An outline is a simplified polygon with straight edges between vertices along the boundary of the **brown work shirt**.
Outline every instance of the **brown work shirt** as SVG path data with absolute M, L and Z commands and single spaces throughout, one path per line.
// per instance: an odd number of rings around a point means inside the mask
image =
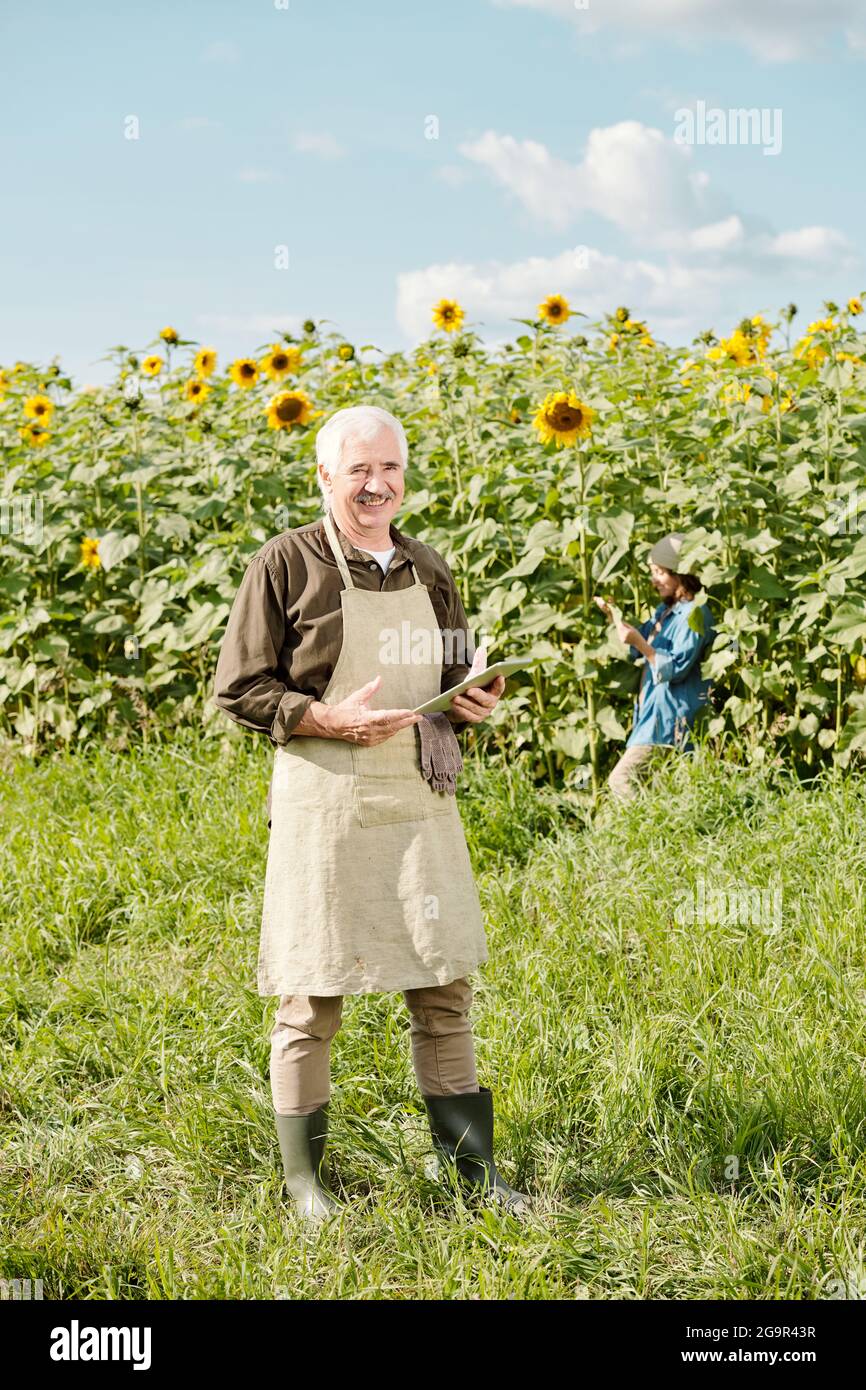
M 322 699 L 342 647 L 341 577 L 325 532 L 322 518 L 269 539 L 252 558 L 237 590 L 218 658 L 214 684 L 214 702 L 239 724 L 268 735 L 273 744 L 287 744 L 309 704 Z M 410 558 L 419 581 L 426 585 L 440 629 L 466 634 L 451 645 L 446 633 L 441 691 L 451 687 L 468 676 L 473 653 L 466 615 L 447 562 L 430 546 L 402 533 L 391 523 L 390 540 L 396 548 L 386 574 L 373 556 L 354 547 L 338 527 L 337 532 L 354 584 L 361 589 L 393 591 L 411 586 Z M 468 662 L 448 661 L 466 654 Z

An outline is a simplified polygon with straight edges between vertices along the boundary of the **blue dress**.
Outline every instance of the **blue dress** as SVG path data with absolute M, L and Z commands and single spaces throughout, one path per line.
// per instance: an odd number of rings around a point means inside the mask
M 647 640 L 657 620 L 664 616 L 664 622 L 651 644 L 657 654 L 654 663 L 644 659 L 639 696 L 634 706 L 634 725 L 625 746 L 659 744 L 672 745 L 682 749 L 691 748 L 690 732 L 699 707 L 706 704 L 710 681 L 701 677 L 701 662 L 708 653 L 716 636 L 708 604 L 700 605 L 704 631 L 696 631 L 688 624 L 689 615 L 696 606 L 694 600 L 681 600 L 669 607 L 664 601 L 658 605 L 651 619 L 646 620 L 637 630 Z M 636 648 L 629 646 L 629 660 L 643 659 Z

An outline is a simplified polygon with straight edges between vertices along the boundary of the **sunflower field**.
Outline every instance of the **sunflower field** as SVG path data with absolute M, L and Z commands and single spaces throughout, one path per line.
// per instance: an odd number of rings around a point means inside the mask
M 402 419 L 410 444 L 405 501 L 396 525 L 439 549 L 452 569 L 476 638 L 486 635 L 495 655 L 530 650 L 544 662 L 513 679 L 493 719 L 466 734 L 470 746 L 509 755 L 523 749 L 536 777 L 567 789 L 596 786 L 627 737 L 637 672 L 591 598 L 601 592 L 637 622 L 656 604 L 645 566 L 649 545 L 669 530 L 687 534 L 681 567 L 698 573 L 719 635 L 703 669 L 714 685 L 702 731 L 720 750 L 745 748 L 756 760 L 786 759 L 804 770 L 861 760 L 866 744 L 866 345 L 858 296 L 795 333 L 793 304 L 771 321 L 756 313 L 720 337 L 708 331 L 687 350 L 665 346 L 623 306 L 593 324 L 554 293 L 496 349 L 485 345 L 454 300 L 435 305 L 430 338 L 412 351 L 387 354 L 370 345 L 357 347 L 313 320 L 221 368 L 216 352 L 165 327 L 144 349 L 113 348 L 113 383 L 74 390 L 61 365 L 15 364 L 0 370 L 0 738 L 33 755 L 98 739 L 120 748 L 188 723 L 242 736 L 210 699 L 219 642 L 245 563 L 269 537 L 321 513 L 315 470 L 315 430 L 336 408 L 361 403 L 380 405 Z

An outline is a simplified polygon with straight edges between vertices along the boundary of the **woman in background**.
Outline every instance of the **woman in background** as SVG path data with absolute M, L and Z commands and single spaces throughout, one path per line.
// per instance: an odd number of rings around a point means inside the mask
M 607 780 L 611 793 L 622 801 L 636 796 L 639 780 L 659 748 L 691 749 L 690 735 L 698 709 L 706 703 L 710 682 L 701 676 L 701 662 L 710 650 L 715 636 L 708 605 L 695 605 L 695 597 L 702 586 L 696 575 L 680 573 L 677 567 L 684 534 L 672 533 L 657 542 L 649 553 L 650 580 L 661 600 L 652 617 L 637 627 L 628 624 L 603 599 L 596 597 L 595 602 L 612 622 L 621 640 L 629 645 L 629 660 L 644 659 L 638 695 L 635 703 L 633 727 L 624 751 Z

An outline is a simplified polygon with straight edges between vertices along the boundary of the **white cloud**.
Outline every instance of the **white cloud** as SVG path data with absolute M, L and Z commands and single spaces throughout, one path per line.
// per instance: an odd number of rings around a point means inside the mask
M 655 238 L 667 228 L 702 224 L 706 219 L 729 211 L 710 191 L 708 177 L 691 169 L 691 148 L 638 121 L 631 120 L 589 132 L 583 160 L 576 164 L 553 156 L 544 144 L 487 131 L 477 140 L 460 145 L 460 153 L 485 168 L 524 205 L 536 219 L 562 231 L 585 212 L 597 213 L 630 233 Z
M 698 228 L 688 234 L 687 244 L 690 249 L 697 251 L 726 251 L 743 244 L 745 237 L 745 229 L 741 218 L 736 213 L 721 221 Z
M 240 55 L 239 51 L 235 45 L 227 41 L 216 41 L 207 46 L 201 55 L 201 61 L 208 63 L 234 63 L 239 59 Z
M 783 258 L 852 265 L 857 261 L 854 247 L 844 235 L 830 227 L 817 225 L 784 232 L 767 240 L 766 249 L 772 255 Z
M 579 309 L 593 319 L 620 303 L 632 304 L 637 312 L 653 314 L 651 327 L 662 336 L 700 330 L 714 315 L 728 288 L 743 275 L 735 266 L 689 266 L 672 260 L 626 259 L 586 247 L 575 247 L 552 257 L 533 256 L 512 263 L 492 261 L 479 264 L 454 262 L 401 273 L 397 278 L 397 319 L 402 330 L 414 341 L 428 336 L 432 329 L 431 306 L 443 297 L 458 299 L 470 320 L 499 327 L 511 319 L 533 314 L 538 303 L 553 291 L 566 295 L 574 311 Z
M 733 209 L 729 198 L 713 188 L 705 171 L 692 168 L 692 148 L 634 120 L 590 131 L 582 161 L 574 164 L 553 156 L 544 144 L 487 131 L 478 140 L 461 145 L 460 152 L 486 170 L 524 206 L 534 219 L 561 232 L 590 212 L 617 226 L 641 250 L 663 252 L 706 264 L 728 261 L 768 268 L 781 257 L 810 263 L 848 256 L 847 264 L 854 264 L 852 246 L 843 234 L 830 227 L 793 228 L 778 235 L 761 219 Z
M 301 133 L 294 138 L 294 147 L 296 151 L 303 153 L 310 153 L 326 159 L 332 159 L 340 157 L 345 154 L 345 150 L 331 134 L 325 132 L 321 133 Z
M 637 36 L 667 40 L 672 37 L 686 44 L 716 40 L 735 41 L 766 62 L 782 62 L 809 57 L 835 34 L 842 33 L 853 51 L 866 52 L 866 33 L 862 0 L 786 0 L 772 5 L 765 0 L 651 0 L 604 0 L 579 9 L 573 0 L 491 0 L 499 8 L 528 8 L 545 11 L 573 22 L 580 33 L 591 34 L 605 28 L 627 31 L 630 41 Z

